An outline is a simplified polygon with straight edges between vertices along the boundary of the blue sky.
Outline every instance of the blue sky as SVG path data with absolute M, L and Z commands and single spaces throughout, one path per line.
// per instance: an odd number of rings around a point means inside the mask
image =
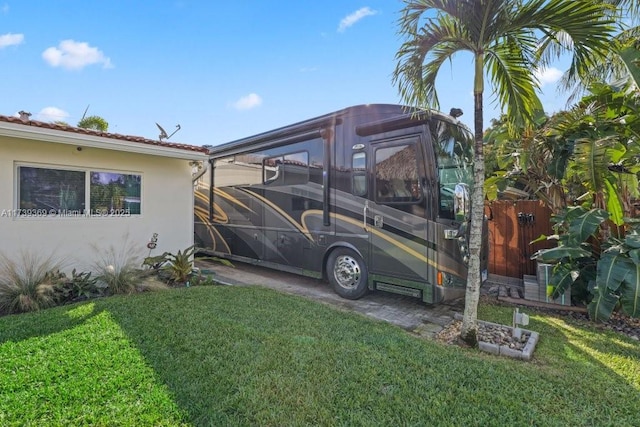
M 170 134 L 180 128 L 168 141 L 199 145 L 215 145 L 269 130 L 353 105 L 375 103 L 402 103 L 396 87 L 392 86 L 391 75 L 396 64 L 395 54 L 400 46 L 397 23 L 403 4 L 400 0 L 361 0 L 295 1 L 239 0 L 229 1 L 161 0 L 138 2 L 112 0 L 0 1 L 0 66 L 3 70 L 0 86 L 0 115 L 15 115 L 20 109 L 32 113 L 32 119 L 47 121 L 61 120 L 75 126 L 88 107 L 87 115 L 98 115 L 109 121 L 109 132 L 158 139 L 157 122 Z M 442 67 L 437 84 L 443 112 L 457 106 L 466 113 L 461 120 L 471 126 L 473 120 L 472 67 L 470 57 L 460 56 L 453 63 Z M 552 67 L 541 77 L 545 109 L 550 113 L 564 108 L 566 97 L 557 95 L 554 84 L 561 73 Z M 499 113 L 492 99 L 485 96 L 485 128 Z

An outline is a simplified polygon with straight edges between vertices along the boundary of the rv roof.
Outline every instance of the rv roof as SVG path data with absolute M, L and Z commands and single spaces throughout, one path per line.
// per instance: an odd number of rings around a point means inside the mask
M 356 128 L 356 132 L 362 136 L 374 133 L 380 128 L 387 130 L 403 127 L 415 123 L 425 123 L 429 117 L 435 115 L 442 119 L 452 122 L 458 122 L 450 116 L 434 110 L 420 112 L 417 117 L 414 113 L 418 110 L 406 106 L 393 104 L 363 104 L 349 107 L 333 112 L 272 130 L 212 147 L 209 153 L 213 156 L 221 156 L 232 155 L 249 147 L 262 148 L 275 144 L 289 143 L 313 137 L 320 137 L 320 132 L 324 128 L 342 123 L 346 118 L 364 116 L 371 117 L 371 120 L 366 122 L 362 121 Z

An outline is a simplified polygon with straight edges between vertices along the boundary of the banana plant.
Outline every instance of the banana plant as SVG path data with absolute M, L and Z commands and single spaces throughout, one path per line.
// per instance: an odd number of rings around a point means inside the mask
M 582 99 L 580 103 L 568 112 L 563 112 L 553 117 L 548 137 L 566 145 L 566 154 L 558 153 L 557 158 L 570 158 L 563 181 L 570 187 L 589 195 L 594 207 L 607 210 L 613 223 L 618 226 L 623 224 L 623 218 L 629 215 L 629 197 L 638 196 L 638 181 L 637 174 L 640 170 L 637 157 L 640 153 L 639 136 L 640 122 L 638 115 L 640 105 L 637 94 L 630 94 L 625 87 L 616 87 L 611 85 L 597 84 L 591 87 L 592 94 Z
M 609 318 L 615 309 L 619 307 L 625 314 L 634 317 L 640 317 L 640 229 L 640 223 L 629 219 L 625 221 L 628 231 L 625 237 L 621 239 L 613 236 L 603 239 L 602 232 L 607 228 L 602 226 L 611 218 L 605 209 L 589 209 L 581 206 L 570 208 L 562 215 L 555 216 L 556 228 L 561 234 L 554 236 L 558 241 L 558 247 L 541 250 L 532 257 L 540 262 L 554 264 L 549 282 L 555 289 L 552 297 L 557 298 L 571 286 L 573 296 L 580 301 L 588 304 L 588 309 L 591 319 L 602 321 Z
M 601 225 L 608 217 L 608 213 L 601 209 L 588 209 L 581 206 L 567 208 L 561 213 L 553 216 L 554 228 L 558 234 L 551 236 L 542 236 L 535 241 L 555 239 L 559 242 L 557 247 L 540 250 L 531 257 L 539 262 L 554 265 L 549 282 L 555 288 L 552 297 L 556 298 L 571 287 L 574 299 L 584 303 L 590 302 L 592 298 L 592 291 L 595 287 L 595 283 L 599 250 L 595 237 Z
M 636 87 L 640 87 L 640 43 L 638 43 L 638 46 L 630 45 L 626 47 L 620 51 L 620 56 L 628 70 L 629 74 L 631 78 L 635 83 Z
M 588 306 L 590 317 L 595 320 L 607 320 L 618 305 L 625 314 L 634 317 L 640 317 L 640 237 L 637 226 L 632 223 L 630 227 L 630 231 L 623 240 L 612 238 L 610 242 L 611 246 L 604 250 L 598 264 L 594 299 Z

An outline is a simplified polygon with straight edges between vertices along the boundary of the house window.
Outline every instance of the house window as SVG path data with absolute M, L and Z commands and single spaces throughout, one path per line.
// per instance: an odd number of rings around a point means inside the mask
M 19 208 L 20 212 L 42 211 L 53 212 L 72 210 L 79 210 L 84 211 L 85 207 L 86 171 L 20 166 L 18 170 L 18 182 Z
M 68 168 L 49 167 L 17 166 L 17 207 L 14 217 L 105 217 L 141 215 L 141 175 L 107 171 L 96 171 Z
M 121 211 L 136 215 L 141 213 L 141 176 L 139 175 L 110 172 L 100 172 L 90 171 L 90 211 L 96 213 Z

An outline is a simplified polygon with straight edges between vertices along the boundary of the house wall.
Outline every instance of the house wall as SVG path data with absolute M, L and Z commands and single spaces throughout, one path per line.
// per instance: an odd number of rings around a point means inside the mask
M 161 254 L 165 251 L 172 252 L 186 248 L 193 244 L 193 189 L 191 181 L 191 168 L 188 161 L 156 156 L 84 147 L 80 152 L 76 146 L 0 137 L 0 251 L 11 257 L 18 257 L 21 251 L 28 251 L 43 256 L 53 255 L 55 259 L 64 260 L 65 270 L 91 271 L 92 264 L 111 250 L 126 257 L 134 256 L 142 260 L 145 256 Z M 16 164 L 90 168 L 119 172 L 128 172 L 142 175 L 141 202 L 141 216 L 74 217 L 47 216 L 32 218 L 17 218 L 11 215 L 12 211 L 19 207 L 17 200 L 17 179 Z M 150 252 L 146 245 L 154 233 L 158 233 L 157 248 Z

